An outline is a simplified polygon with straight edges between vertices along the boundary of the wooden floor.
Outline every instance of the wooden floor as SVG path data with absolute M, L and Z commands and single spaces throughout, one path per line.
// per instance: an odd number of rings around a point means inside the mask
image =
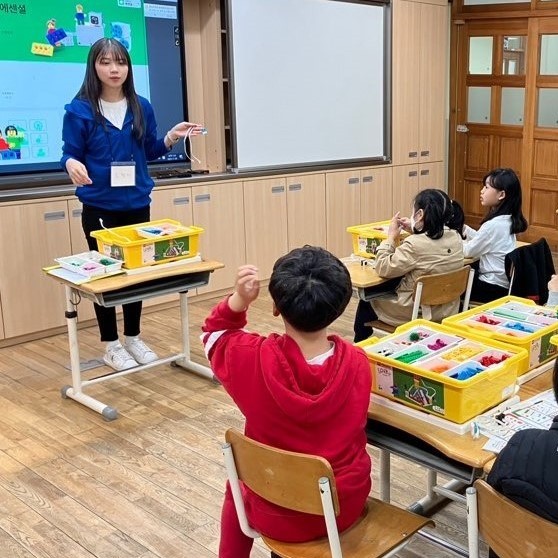
M 243 427 L 243 418 L 219 385 L 168 365 L 92 386 L 86 392 L 119 409 L 119 419 L 106 423 L 101 416 L 71 400 L 62 400 L 59 389 L 70 381 L 67 335 L 61 335 L 0 350 L 0 558 L 209 558 L 217 556 L 220 508 L 225 480 L 220 447 L 227 426 Z M 179 317 L 177 307 L 145 314 L 143 321 L 143 337 L 161 356 L 179 351 Z M 424 471 L 406 462 L 394 459 L 392 500 L 404 506 L 424 495 Z M 435 515 L 438 532 L 462 544 L 466 544 L 465 507 L 452 503 Z M 281 329 L 281 321 L 272 317 L 270 299 L 265 294 L 252 306 L 249 328 L 264 333 Z M 191 339 L 195 361 L 205 362 L 198 338 L 202 321 L 216 300 L 190 303 Z M 419 539 L 412 542 L 399 556 L 438 558 L 455 555 Z M 92 359 L 102 356 L 96 326 L 80 331 L 81 359 Z M 354 300 L 345 314 L 334 325 L 332 330 L 350 339 Z M 270 556 L 257 542 L 252 557 Z M 374 492 L 377 496 L 377 471 L 374 465 Z M 98 368 L 88 374 L 98 375 L 107 369 Z M 369 449 L 374 461 L 378 452 Z

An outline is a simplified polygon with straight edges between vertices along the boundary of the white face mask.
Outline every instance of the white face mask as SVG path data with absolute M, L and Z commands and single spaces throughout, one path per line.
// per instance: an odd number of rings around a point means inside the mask
M 411 230 L 414 230 L 416 225 L 416 220 L 415 222 L 414 213 L 410 218 L 410 222 Z

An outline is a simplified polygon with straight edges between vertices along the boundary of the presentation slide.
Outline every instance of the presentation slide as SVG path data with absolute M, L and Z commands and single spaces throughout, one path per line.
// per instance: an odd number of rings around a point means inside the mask
M 100 38 L 109 37 L 120 41 L 129 52 L 133 62 L 134 80 L 137 93 L 151 100 L 148 27 L 152 21 L 169 21 L 168 29 L 157 23 L 155 28 L 160 32 L 170 30 L 167 36 L 159 34 L 159 41 L 175 51 L 177 86 L 169 88 L 181 90 L 181 68 L 178 40 L 178 21 L 176 0 L 145 2 L 141 0 L 93 0 L 81 4 L 71 0 L 20 0 L 16 2 L 0 2 L 0 37 L 2 44 L 0 51 L 0 75 L 4 76 L 0 86 L 0 174 L 10 171 L 10 165 L 22 170 L 37 170 L 54 168 L 61 157 L 63 106 L 70 102 L 77 92 L 84 78 L 85 64 L 90 46 Z M 176 122 L 184 117 L 183 97 L 179 95 L 175 102 Z

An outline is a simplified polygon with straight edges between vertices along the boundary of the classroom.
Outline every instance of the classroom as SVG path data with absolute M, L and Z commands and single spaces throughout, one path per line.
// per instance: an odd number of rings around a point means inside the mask
M 372 385 L 365 422 L 374 511 L 387 517 L 380 527 L 394 541 L 378 543 L 368 514 L 370 555 L 406 558 L 489 557 L 551 556 L 558 537 L 558 514 L 542 519 L 483 484 L 510 437 L 526 427 L 553 429 L 553 373 L 558 341 L 553 289 L 546 286 L 558 262 L 558 0 L 98 0 L 93 4 L 60 0 L 56 9 L 39 0 L 0 1 L 0 34 L 8 43 L 0 58 L 0 114 L 0 316 L 0 402 L 7 411 L 0 416 L 0 557 L 229 558 L 219 552 L 223 499 L 231 457 L 222 448 L 231 427 L 244 433 L 245 417 L 213 359 L 213 343 L 201 335 L 217 305 L 239 288 L 239 267 L 256 265 L 260 296 L 250 302 L 248 330 L 270 338 L 285 329 L 270 286 L 277 260 L 305 244 L 324 248 L 348 269 L 353 294 L 328 329 L 354 350 L 357 317 L 363 304 L 372 308 L 386 278 L 380 274 L 382 239 L 395 250 L 406 234 L 392 242 L 387 228 L 394 215 L 419 221 L 415 199 L 421 191 L 439 189 L 462 207 L 465 224 L 474 230 L 488 223 L 482 192 L 493 169 L 512 169 L 521 184 L 520 208 L 528 226 L 514 230 L 513 247 L 529 249 L 509 262 L 511 296 L 499 305 L 470 296 L 474 273 L 462 272 L 459 309 L 435 323 L 430 312 L 455 285 L 437 278 L 409 294 L 409 318 L 397 328 L 375 324 L 372 337 L 358 343 L 367 355 Z M 132 73 L 146 128 L 138 151 L 114 140 L 119 131 L 140 134 L 128 93 L 120 127 L 97 126 L 119 98 L 87 97 L 76 110 L 89 70 L 102 81 L 102 60 L 122 51 L 113 83 Z M 268 545 L 258 537 L 249 556 L 367 556 L 366 549 L 335 552 Z M 115 207 L 120 222 L 97 212 L 86 170 L 94 183 L 106 174 L 112 192 L 133 205 Z M 135 368 L 108 364 L 113 321 L 123 331 Z M 105 157 L 106 170 L 69 164 L 88 128 L 96 140 L 83 149 L 83 159 Z M 68 131 L 70 118 L 88 120 L 92 98 L 100 107 L 85 127 Z M 463 254 L 458 269 L 483 267 L 482 256 Z M 131 253 L 125 236 L 140 222 L 143 227 Z M 100 280 L 91 269 L 126 261 Z M 532 247 L 542 250 L 526 272 L 520 269 Z M 103 54 L 89 60 L 97 41 L 107 40 Z M 133 199 L 144 183 L 149 206 Z M 528 534 L 544 533 L 528 553 Z M 131 308 L 142 314 L 140 340 Z M 143 354 L 132 353 L 129 343 L 140 341 Z M 471 342 L 477 346 L 478 359 L 467 357 Z M 76 276 L 69 268 L 89 265 Z M 425 298 L 438 296 L 427 308 Z

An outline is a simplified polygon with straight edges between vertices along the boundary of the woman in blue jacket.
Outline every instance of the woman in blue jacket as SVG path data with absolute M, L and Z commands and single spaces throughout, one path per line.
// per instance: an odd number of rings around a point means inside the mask
M 152 107 L 148 100 L 136 94 L 134 87 L 131 60 L 125 46 L 113 39 L 100 39 L 90 49 L 83 83 L 75 98 L 67 105 L 63 123 L 63 155 L 61 163 L 76 186 L 76 195 L 83 204 L 82 225 L 90 250 L 96 250 L 96 240 L 90 236 L 90 231 L 145 222 L 150 220 L 150 193 L 154 185 L 147 168 L 147 161 L 156 159 L 166 153 L 183 137 L 197 135 L 201 132 L 202 126 L 185 122 L 178 123 L 161 138 L 157 138 L 156 123 Z M 123 305 L 125 344 L 119 343 L 115 309 L 94 305 L 101 337 L 107 344 L 104 362 L 116 370 L 123 370 L 141 364 L 146 364 L 157 359 L 157 355 L 139 338 L 142 302 Z

